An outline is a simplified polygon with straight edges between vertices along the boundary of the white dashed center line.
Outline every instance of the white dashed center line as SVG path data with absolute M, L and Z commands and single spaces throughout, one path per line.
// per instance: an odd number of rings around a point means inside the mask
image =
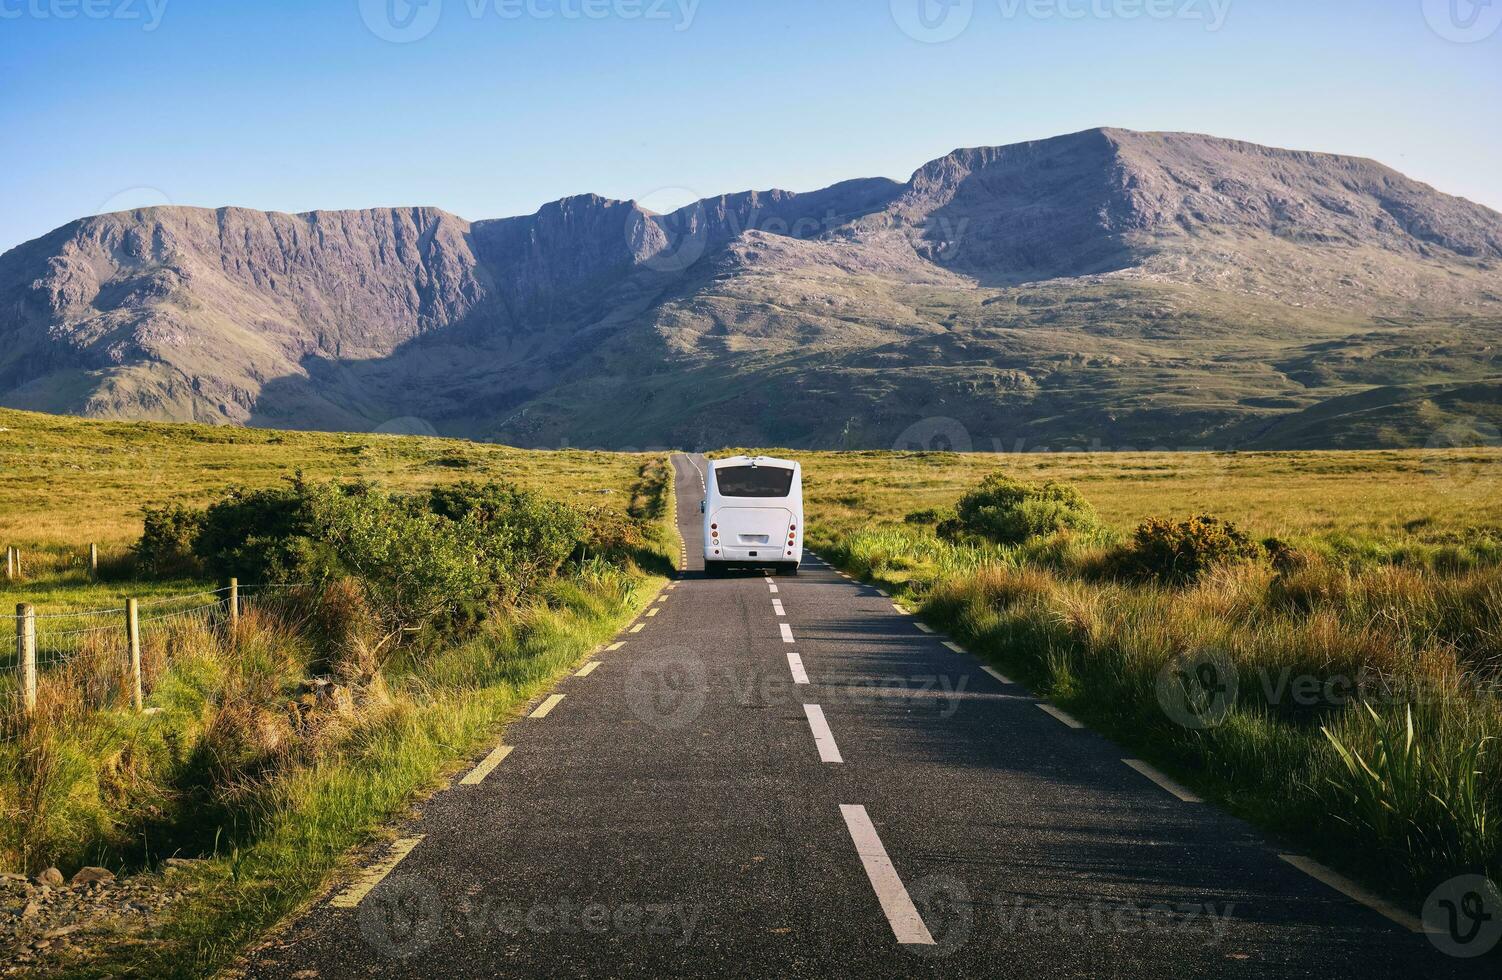
M 821 706 L 816 704 L 804 704 L 806 716 L 814 737 L 821 761 L 828 763 L 842 763 L 843 761 L 833 735 L 827 723 Z
M 775 613 L 779 617 L 784 617 L 786 614 L 782 603 L 780 599 L 773 599 L 772 601 Z
M 773 583 L 768 583 L 769 591 L 773 594 L 777 594 L 779 590 L 777 585 Z
M 781 634 L 783 642 L 791 644 L 795 642 L 792 631 L 791 626 L 785 622 L 780 625 Z
M 793 651 L 788 651 L 787 656 L 790 670 L 796 684 L 809 684 L 809 680 L 804 668 L 800 655 Z
M 544 718 L 564 699 L 565 695 L 559 694 L 555 694 L 548 697 L 529 717 L 533 719 L 539 719 Z
M 895 869 L 864 807 L 857 805 L 841 805 L 840 808 L 860 859 L 897 941 L 904 945 L 934 945 L 934 941 Z

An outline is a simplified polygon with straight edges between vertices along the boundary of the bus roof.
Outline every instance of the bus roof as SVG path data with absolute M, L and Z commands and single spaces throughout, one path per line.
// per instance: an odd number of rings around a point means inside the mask
M 742 455 L 720 459 L 712 459 L 708 461 L 711 468 L 723 466 L 742 466 L 746 465 L 779 467 L 796 470 L 801 470 L 800 464 L 794 461 L 765 456 L 759 456 L 751 457 Z

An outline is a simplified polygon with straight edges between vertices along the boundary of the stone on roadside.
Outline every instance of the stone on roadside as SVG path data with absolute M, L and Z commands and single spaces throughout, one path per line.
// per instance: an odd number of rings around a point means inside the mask
M 106 882 L 113 881 L 115 877 L 114 873 L 103 867 L 90 866 L 80 869 L 72 878 L 70 884 L 74 886 L 86 885 L 95 882 Z
M 61 872 L 55 867 L 49 867 L 36 876 L 35 881 L 39 884 L 46 885 L 52 887 L 61 887 L 64 883 L 64 878 Z

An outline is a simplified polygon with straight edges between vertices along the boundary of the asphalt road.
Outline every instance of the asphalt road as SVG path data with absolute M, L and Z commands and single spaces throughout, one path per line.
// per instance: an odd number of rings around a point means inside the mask
M 1125 763 L 1121 747 L 1042 711 L 1036 698 L 924 630 L 875 589 L 847 580 L 811 555 L 801 576 L 705 578 L 701 572 L 698 460 L 674 457 L 688 569 L 618 641 L 537 703 L 544 715 L 519 719 L 476 773 L 434 797 L 399 833 L 401 846 L 372 852 L 370 877 L 341 885 L 253 957 L 246 970 L 255 977 L 740 976 L 1248 977 L 1401 978 L 1488 975 L 1298 869 L 1248 826 L 1205 804 L 1186 802 Z

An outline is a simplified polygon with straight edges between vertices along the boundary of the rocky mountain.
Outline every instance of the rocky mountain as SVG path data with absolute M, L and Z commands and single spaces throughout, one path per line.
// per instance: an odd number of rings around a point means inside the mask
M 429 207 L 286 215 L 237 209 L 153 208 L 81 219 L 0 256 L 0 405 L 56 412 L 302 428 L 428 430 L 537 446 L 759 445 L 880 447 L 947 443 L 980 449 L 1391 446 L 1484 437 L 1502 420 L 1502 215 L 1423 185 L 1373 161 L 1277 149 L 1204 136 L 1101 129 L 1013 146 L 959 150 L 923 166 L 907 181 L 853 180 L 811 193 L 749 192 L 702 200 L 668 215 L 589 195 L 558 200 L 530 216 L 472 222 Z

